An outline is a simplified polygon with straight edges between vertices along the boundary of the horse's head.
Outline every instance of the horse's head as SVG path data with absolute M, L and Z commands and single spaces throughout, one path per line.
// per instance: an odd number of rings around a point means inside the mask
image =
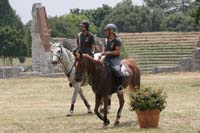
M 60 61 L 62 58 L 62 54 L 63 50 L 62 52 L 62 46 L 61 42 L 56 42 L 51 46 L 52 60 L 51 61 L 53 65 L 57 65 Z
M 82 78 L 84 71 L 85 66 L 84 63 L 82 52 L 81 53 L 80 49 L 76 49 L 73 53 L 75 57 L 76 62 L 75 66 L 76 70 L 75 75 L 75 80 L 76 82 L 80 82 L 82 79 Z

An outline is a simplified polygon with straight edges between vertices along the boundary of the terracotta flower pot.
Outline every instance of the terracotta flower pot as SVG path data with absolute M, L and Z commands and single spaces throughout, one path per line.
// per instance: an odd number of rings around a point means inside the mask
M 140 128 L 157 128 L 159 123 L 160 110 L 159 109 L 155 109 L 153 110 L 146 110 L 144 111 L 136 110 L 136 112 L 140 126 Z

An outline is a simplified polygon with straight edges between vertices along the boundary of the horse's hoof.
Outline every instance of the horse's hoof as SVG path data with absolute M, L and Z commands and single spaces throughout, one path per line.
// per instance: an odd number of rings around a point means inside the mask
M 90 110 L 88 110 L 88 114 L 92 114 L 94 113 Z
M 100 109 L 100 113 L 103 113 L 103 110 L 105 109 Z
M 104 126 L 106 126 L 110 124 L 110 121 L 107 119 L 104 123 L 103 122 Z
M 73 87 L 72 83 L 69 83 L 69 87 Z
M 120 121 L 115 121 L 114 124 L 114 126 L 118 126 L 120 123 Z
M 69 117 L 73 115 L 73 112 L 72 111 L 68 111 L 70 112 L 65 116 Z

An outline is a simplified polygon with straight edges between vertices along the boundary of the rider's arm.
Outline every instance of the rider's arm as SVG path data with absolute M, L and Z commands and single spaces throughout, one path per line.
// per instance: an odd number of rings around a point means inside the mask
M 95 43 L 94 36 L 91 36 L 91 40 L 92 48 L 92 52 L 95 53 Z
M 80 46 L 79 42 L 79 38 L 78 36 L 76 40 L 77 42 L 77 48 L 81 47 Z

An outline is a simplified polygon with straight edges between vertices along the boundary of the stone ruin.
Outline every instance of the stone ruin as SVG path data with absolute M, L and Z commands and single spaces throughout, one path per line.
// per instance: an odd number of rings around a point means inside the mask
M 199 40 L 197 43 L 197 48 L 193 51 L 191 59 L 190 57 L 184 58 L 183 58 L 180 60 L 178 65 L 176 66 L 158 66 L 153 69 L 153 73 L 155 74 L 160 73 L 166 72 L 164 73 L 175 72 L 191 72 L 200 71 L 200 37 Z
M 57 41 L 62 42 L 63 46 L 71 51 L 73 51 L 76 47 L 76 39 L 57 38 L 51 38 L 50 31 L 48 25 L 48 19 L 46 14 L 45 7 L 43 7 L 41 3 L 34 3 L 32 9 L 32 26 L 31 30 L 32 42 L 32 69 L 34 72 L 47 73 L 52 73 L 57 72 L 52 64 L 51 65 L 50 58 L 50 51 L 51 43 L 49 42 L 53 42 Z M 97 43 L 101 40 L 98 38 L 96 38 L 97 42 L 95 43 Z
M 32 8 L 32 25 L 31 29 L 32 43 L 32 70 L 35 72 L 47 73 L 51 73 L 54 72 L 54 68 L 52 64 L 50 62 L 50 46 L 51 48 L 50 41 L 51 37 L 50 35 L 50 31 L 48 25 L 48 21 L 46 13 L 45 7 L 43 7 L 41 3 L 35 3 Z

